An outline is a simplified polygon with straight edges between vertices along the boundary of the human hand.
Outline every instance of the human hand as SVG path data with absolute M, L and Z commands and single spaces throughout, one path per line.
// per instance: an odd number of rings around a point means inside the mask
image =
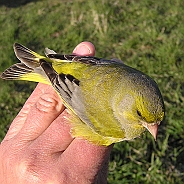
M 65 118 L 68 114 L 64 107 L 60 98 L 56 93 L 51 86 L 39 83 L 27 101 L 22 109 L 12 123 L 8 132 L 0 146 L 0 183 L 5 184 L 31 184 L 35 183 L 42 184 L 52 183 L 56 184 L 77 183 L 83 184 L 92 183 L 106 183 L 107 178 L 108 160 L 112 146 L 106 147 L 94 145 L 82 139 L 72 138 L 70 131 L 70 125 Z M 74 50 L 72 54 L 94 56 L 95 52 L 94 46 L 88 42 L 81 42 Z

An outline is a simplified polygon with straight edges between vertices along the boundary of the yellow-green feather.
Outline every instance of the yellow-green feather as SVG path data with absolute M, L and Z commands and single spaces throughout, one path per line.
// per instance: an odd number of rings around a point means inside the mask
M 29 81 L 38 82 L 51 85 L 50 81 L 46 80 L 46 78 L 45 78 L 41 75 L 37 73 L 33 72 L 29 73 L 19 76 L 21 77 L 17 80 L 24 80 Z
M 14 49 L 17 56 L 28 68 L 27 73 L 17 72 L 19 76 L 14 76 L 14 79 L 25 80 L 39 82 L 51 85 L 51 84 L 40 65 L 40 59 L 44 60 L 50 63 L 55 71 L 59 74 L 70 74 L 80 82 L 79 86 L 81 94 L 79 101 L 83 103 L 85 109 L 81 111 L 88 119 L 92 125 L 91 127 L 87 122 L 83 122 L 81 117 L 79 117 L 75 109 L 64 100 L 64 103 L 68 109 L 70 109 L 71 118 L 69 120 L 72 124 L 72 135 L 75 137 L 79 137 L 84 138 L 96 144 L 108 146 L 113 143 L 128 139 L 132 139 L 140 135 L 145 129 L 141 123 L 144 119 L 147 123 L 151 123 L 162 120 L 164 115 L 163 103 L 158 88 L 153 86 L 157 85 L 150 79 L 146 78 L 146 76 L 140 72 L 120 63 L 110 64 L 88 64 L 78 61 L 70 61 L 55 59 L 51 59 L 40 55 L 18 44 L 16 45 L 18 50 Z M 137 110 L 141 112 L 141 117 L 137 114 Z M 26 51 L 28 54 L 29 58 L 26 57 Z M 28 67 L 32 69 L 31 71 Z

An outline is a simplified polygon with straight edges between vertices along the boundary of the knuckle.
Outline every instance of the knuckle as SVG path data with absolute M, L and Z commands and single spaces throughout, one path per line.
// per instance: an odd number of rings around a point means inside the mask
M 39 110 L 47 113 L 48 112 L 55 112 L 55 111 L 57 112 L 61 110 L 62 108 L 62 104 L 61 100 L 60 100 L 54 96 L 50 96 L 49 94 L 45 94 L 43 95 L 42 95 L 39 99 L 36 104 L 36 108 Z

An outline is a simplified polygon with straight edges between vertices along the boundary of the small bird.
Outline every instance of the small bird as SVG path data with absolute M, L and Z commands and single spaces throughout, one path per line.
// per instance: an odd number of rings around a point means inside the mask
M 72 125 L 72 129 L 71 132 L 73 137 L 77 137 L 85 139 L 95 144 L 107 146 L 114 143 L 126 140 L 130 140 L 140 136 L 146 129 L 153 135 L 154 139 L 156 139 L 158 128 L 158 126 L 164 117 L 164 105 L 161 93 L 155 81 L 148 76 L 141 72 L 124 64 L 122 61 L 115 59 L 109 60 L 95 57 L 70 55 L 61 55 L 47 48 L 45 50 L 45 56 L 40 55 L 20 44 L 14 43 L 14 49 L 15 53 L 20 62 L 11 66 L 2 73 L 1 78 L 3 79 L 16 80 L 23 80 L 39 82 L 52 85 L 62 99 L 64 104 L 69 110 L 71 117 L 69 120 Z

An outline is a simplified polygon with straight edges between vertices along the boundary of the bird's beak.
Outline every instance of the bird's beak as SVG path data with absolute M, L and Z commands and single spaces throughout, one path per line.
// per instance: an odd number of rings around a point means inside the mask
M 144 122 L 143 125 L 152 135 L 156 141 L 158 130 L 158 124 L 157 123 L 155 124 L 149 124 Z

